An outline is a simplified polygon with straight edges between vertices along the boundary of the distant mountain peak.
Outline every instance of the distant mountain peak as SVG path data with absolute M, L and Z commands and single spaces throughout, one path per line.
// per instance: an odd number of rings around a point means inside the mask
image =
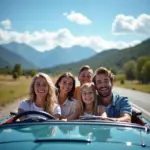
M 69 48 L 63 48 L 59 46 L 51 50 L 43 52 L 40 52 L 33 48 L 28 45 L 27 45 L 23 43 L 19 43 L 13 42 L 8 44 L 2 45 L 2 46 L 14 53 L 21 56 L 22 57 L 28 61 L 32 63 L 40 68 L 42 68 L 54 66 L 61 64 L 63 64 L 80 61 L 80 60 L 88 58 L 96 54 L 96 50 L 95 52 L 93 49 L 86 47 L 82 47 L 77 45 Z

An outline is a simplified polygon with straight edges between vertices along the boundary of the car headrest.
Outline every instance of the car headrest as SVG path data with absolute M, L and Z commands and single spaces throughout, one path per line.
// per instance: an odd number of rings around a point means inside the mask
M 142 115 L 142 111 L 139 109 L 135 107 L 132 107 L 132 115 L 137 115 L 135 116 Z

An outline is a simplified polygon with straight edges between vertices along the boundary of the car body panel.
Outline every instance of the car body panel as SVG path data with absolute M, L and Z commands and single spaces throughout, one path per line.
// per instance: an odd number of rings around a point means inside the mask
M 92 123 L 86 122 L 60 122 L 50 121 L 45 123 L 32 123 L 34 124 L 21 123 L 17 125 L 6 125 L 0 127 L 0 149 L 6 149 L 4 150 L 13 149 L 19 149 L 24 150 L 24 149 L 28 150 L 34 149 L 38 150 L 53 149 L 61 150 L 66 149 L 76 150 L 93 149 L 119 149 L 123 150 L 128 148 L 129 149 L 137 150 L 143 148 L 150 149 L 150 133 L 146 132 L 143 128 L 137 127 L 137 128 L 124 125 L 118 126 L 120 125 L 104 124 L 101 122 L 90 122 Z

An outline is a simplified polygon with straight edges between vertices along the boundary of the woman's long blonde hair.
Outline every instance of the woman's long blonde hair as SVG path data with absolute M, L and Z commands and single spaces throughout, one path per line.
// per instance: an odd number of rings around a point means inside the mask
M 54 83 L 53 83 L 51 78 L 47 74 L 39 72 L 40 73 L 38 73 L 33 77 L 30 85 L 29 94 L 29 99 L 27 101 L 31 103 L 35 102 L 36 100 L 36 96 L 34 88 L 34 85 L 37 78 L 41 77 L 45 78 L 46 81 L 48 85 L 48 88 L 49 90 L 45 100 L 44 107 L 44 111 L 49 112 L 47 113 L 53 114 L 54 106 L 54 105 L 58 103 L 58 101 L 56 95 L 56 89 Z
M 75 111 L 74 113 L 77 115 L 75 115 L 78 119 L 79 116 L 84 115 L 85 107 L 85 103 L 83 101 L 82 96 L 82 92 L 84 88 L 92 88 L 92 90 L 94 94 L 94 100 L 92 109 L 92 113 L 93 115 L 97 115 L 97 95 L 96 90 L 93 84 L 94 83 L 87 83 L 83 84 L 80 88 L 78 98 L 78 100 Z

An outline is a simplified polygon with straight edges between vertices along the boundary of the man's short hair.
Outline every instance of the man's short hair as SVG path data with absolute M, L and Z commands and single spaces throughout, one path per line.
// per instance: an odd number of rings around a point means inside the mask
M 104 74 L 109 77 L 112 83 L 114 82 L 114 76 L 112 72 L 110 71 L 112 70 L 108 70 L 108 69 L 104 67 L 101 67 L 99 68 L 95 71 L 95 73 L 93 80 L 94 84 L 95 82 L 96 75 L 103 74 Z
M 93 70 L 89 65 L 85 65 L 81 67 L 79 71 L 79 76 L 80 74 L 80 73 L 84 71 L 84 70 L 88 70 L 91 74 L 93 74 Z

